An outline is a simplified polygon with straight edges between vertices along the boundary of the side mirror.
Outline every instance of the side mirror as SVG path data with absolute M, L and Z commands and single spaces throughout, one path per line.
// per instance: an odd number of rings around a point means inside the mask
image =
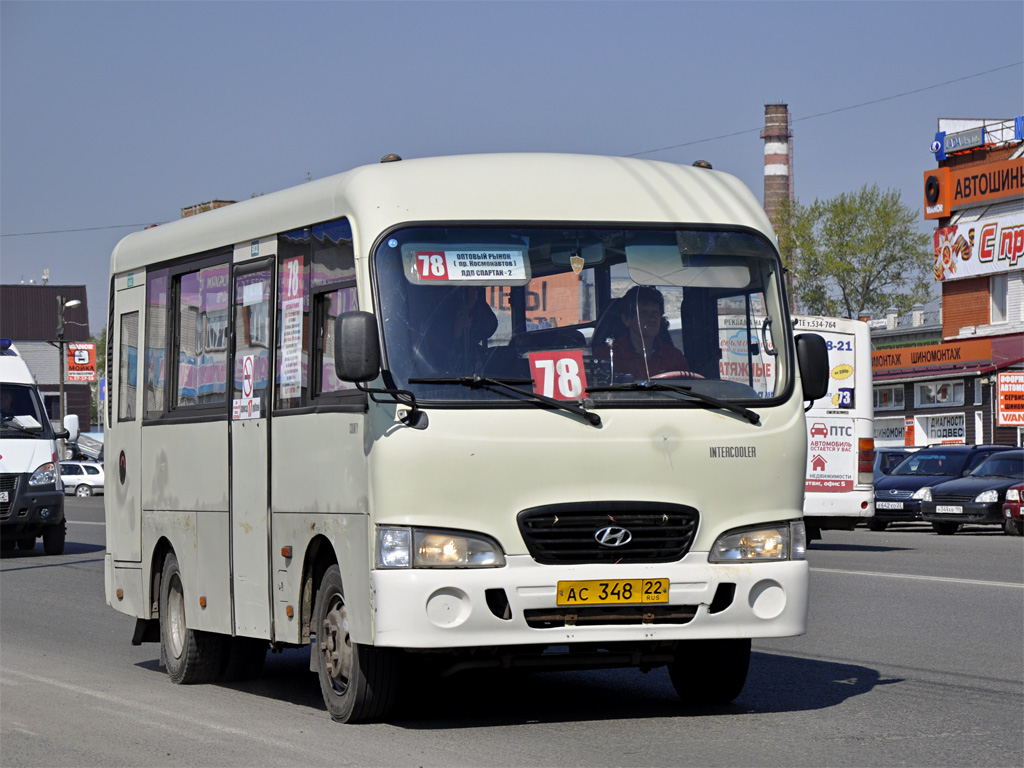
M 67 434 L 63 439 L 73 442 L 78 439 L 80 432 L 79 416 L 76 414 L 69 414 L 64 417 L 63 426 Z
M 829 376 L 829 366 L 827 346 L 823 338 L 817 334 L 800 334 L 795 337 L 797 357 L 802 380 L 804 400 L 813 401 L 825 396 L 828 392 Z
M 370 382 L 380 374 L 380 352 L 377 321 L 372 313 L 357 311 L 341 313 L 335 320 L 334 354 L 336 374 L 340 380 L 350 382 Z

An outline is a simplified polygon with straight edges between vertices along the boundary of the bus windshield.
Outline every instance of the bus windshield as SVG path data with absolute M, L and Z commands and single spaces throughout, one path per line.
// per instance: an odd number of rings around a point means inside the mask
M 680 396 L 681 389 L 726 401 L 761 401 L 782 396 L 789 385 L 787 325 L 777 252 L 763 237 L 746 231 L 667 228 L 604 229 L 527 226 L 409 227 L 393 231 L 380 240 L 374 259 L 387 373 L 393 386 L 409 390 L 421 401 L 514 402 L 538 394 L 562 400 L 590 400 L 607 404 L 646 403 L 694 405 L 694 398 Z M 488 385 L 487 378 L 506 386 Z

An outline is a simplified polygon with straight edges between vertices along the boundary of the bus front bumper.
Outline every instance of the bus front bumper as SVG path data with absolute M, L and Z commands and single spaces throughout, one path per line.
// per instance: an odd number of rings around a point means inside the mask
M 794 637 L 806 632 L 809 568 L 807 561 L 723 564 L 708 564 L 706 553 L 691 552 L 678 563 L 540 566 L 529 556 L 509 556 L 505 567 L 486 569 L 409 569 L 371 571 L 374 646 L 416 649 L 435 649 L 539 644 L 552 645 L 728 638 Z M 645 580 L 668 579 L 670 599 L 665 603 L 558 606 L 558 582 Z

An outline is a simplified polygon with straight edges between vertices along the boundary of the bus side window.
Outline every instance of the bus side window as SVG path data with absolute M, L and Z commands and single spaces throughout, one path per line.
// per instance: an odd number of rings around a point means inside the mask
M 139 312 L 122 314 L 120 321 L 120 354 L 118 378 L 118 421 L 132 421 L 136 419 L 135 409 L 138 375 L 138 346 Z
M 336 375 L 334 357 L 334 340 L 335 320 L 340 313 L 359 310 L 356 285 L 353 285 L 335 291 L 319 294 L 317 298 L 317 365 L 316 396 L 348 390 L 354 390 L 354 383 L 340 381 Z

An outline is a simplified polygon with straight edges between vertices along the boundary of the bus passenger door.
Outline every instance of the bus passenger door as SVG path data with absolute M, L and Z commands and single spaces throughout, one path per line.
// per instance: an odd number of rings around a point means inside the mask
M 271 389 L 273 378 L 274 275 L 273 260 L 263 260 L 235 265 L 232 290 L 233 336 L 232 356 L 233 386 L 230 414 L 230 464 L 229 534 L 231 553 L 231 581 L 233 600 L 233 626 L 235 634 L 266 639 L 273 638 L 271 602 L 269 483 L 269 444 Z
M 112 357 L 108 366 L 113 378 L 108 383 L 109 408 L 104 450 L 106 473 L 105 501 L 107 549 L 114 561 L 140 562 L 142 555 L 141 511 L 142 507 L 142 486 L 141 428 L 144 404 L 143 358 L 140 353 L 144 346 L 144 309 L 146 290 L 146 275 L 143 270 L 136 273 L 116 277 L 114 283 L 113 312 L 111 326 L 108 331 L 112 339 Z M 160 375 L 157 371 L 160 361 L 154 361 L 153 375 Z

